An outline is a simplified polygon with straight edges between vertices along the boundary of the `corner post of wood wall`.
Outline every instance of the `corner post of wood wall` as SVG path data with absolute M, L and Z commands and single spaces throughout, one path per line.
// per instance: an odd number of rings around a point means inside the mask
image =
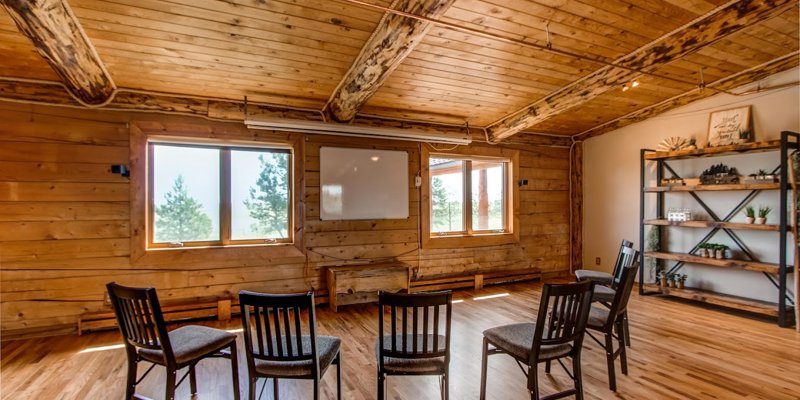
M 571 167 L 570 182 L 571 193 L 570 204 L 571 209 L 570 232 L 570 273 L 581 266 L 583 262 L 583 184 L 583 141 L 576 141 L 572 146 L 570 153 L 570 163 Z

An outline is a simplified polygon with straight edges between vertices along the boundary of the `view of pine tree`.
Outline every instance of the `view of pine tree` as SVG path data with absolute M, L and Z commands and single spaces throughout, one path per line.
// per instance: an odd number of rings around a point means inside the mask
M 209 240 L 212 230 L 212 222 L 208 215 L 202 210 L 202 206 L 196 199 L 192 198 L 189 194 L 182 175 L 178 175 L 174 182 L 171 191 L 165 194 L 165 203 L 155 208 L 156 219 L 155 242 L 179 242 Z
M 250 215 L 256 222 L 252 224 L 251 229 L 265 238 L 285 238 L 288 234 L 288 207 L 289 203 L 288 194 L 288 154 L 273 153 L 268 155 L 259 155 L 259 160 L 261 164 L 261 171 L 255 187 L 251 187 L 249 197 L 244 203 L 248 210 Z
M 433 230 L 439 232 L 459 230 L 463 229 L 461 222 L 463 221 L 462 212 L 462 205 L 460 201 L 456 200 L 451 200 L 452 195 L 445 188 L 443 180 L 433 177 L 431 186 L 432 199 Z

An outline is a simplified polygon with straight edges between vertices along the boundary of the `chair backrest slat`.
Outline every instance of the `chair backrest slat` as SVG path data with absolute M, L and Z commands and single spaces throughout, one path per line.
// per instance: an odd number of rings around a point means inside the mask
M 624 268 L 629 267 L 633 265 L 638 262 L 639 251 L 634 249 L 630 247 L 623 247 L 620 252 L 618 263 L 615 269 L 615 274 L 612 282 L 611 287 L 616 290 L 619 285 L 622 278 L 622 272 Z
M 161 350 L 164 355 L 165 364 L 175 359 L 174 357 L 159 302 L 154 288 L 143 288 L 127 287 L 111 282 L 106 285 L 110 300 L 114 309 L 119 328 L 126 346 L 130 351 L 135 347 L 156 350 Z
M 283 361 L 292 361 L 313 360 L 314 370 L 318 370 L 318 356 L 316 350 L 316 339 L 314 301 L 313 293 L 283 295 L 258 293 L 242 290 L 239 295 L 242 312 L 242 322 L 247 350 L 248 363 L 252 363 L 256 360 Z M 310 349 L 304 345 L 304 337 L 308 337 L 310 342 Z
M 379 346 L 381 365 L 384 357 L 403 358 L 416 358 L 449 357 L 449 347 L 452 292 L 419 293 L 415 294 L 397 294 L 380 292 L 379 297 Z M 442 308 L 444 306 L 445 320 L 444 334 L 440 335 L 442 328 L 440 328 Z M 385 320 L 387 313 L 390 320 L 388 324 Z M 400 342 L 399 349 L 397 343 Z
M 545 284 L 543 289 L 532 346 L 531 359 L 538 358 L 540 346 L 550 345 L 571 344 L 578 347 L 582 341 L 591 304 L 594 282 L 587 280 L 566 284 Z
M 625 258 L 626 249 L 632 249 L 633 245 L 633 242 L 623 239 L 620 245 L 619 251 L 616 259 L 612 273 L 613 278 L 614 278 L 613 282 L 618 282 L 621 270 L 626 265 Z
M 635 281 L 636 274 L 638 270 L 638 259 L 633 262 L 633 264 L 622 269 L 621 279 L 615 292 L 614 298 L 609 308 L 608 320 L 606 322 L 606 327 L 608 328 L 627 310 L 627 306 Z

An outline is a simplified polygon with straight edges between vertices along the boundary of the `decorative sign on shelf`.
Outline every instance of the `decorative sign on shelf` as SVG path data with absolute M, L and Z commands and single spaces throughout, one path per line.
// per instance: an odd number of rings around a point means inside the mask
M 709 118 L 708 138 L 707 145 L 711 147 L 730 145 L 748 142 L 752 140 L 752 132 L 750 126 L 750 105 L 742 107 L 712 112 Z

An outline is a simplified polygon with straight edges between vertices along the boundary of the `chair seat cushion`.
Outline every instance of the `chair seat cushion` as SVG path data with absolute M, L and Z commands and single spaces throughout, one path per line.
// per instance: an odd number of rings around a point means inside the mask
M 290 361 L 275 361 L 271 360 L 255 359 L 254 362 L 255 370 L 259 376 L 280 377 L 306 377 L 312 375 L 312 360 Z M 341 338 L 333 336 L 316 336 L 316 349 L 318 354 L 320 375 L 330 366 L 340 350 L 341 344 Z M 301 337 L 303 351 L 305 355 L 311 355 L 311 337 L 306 335 Z
M 445 357 L 412 358 L 388 357 L 384 357 L 384 370 L 395 373 L 429 374 L 442 374 L 446 369 Z M 402 335 L 396 335 L 396 345 L 398 350 L 411 354 L 414 347 L 413 339 L 415 335 L 406 335 L 406 344 L 404 349 L 403 346 Z M 438 351 L 442 352 L 446 350 L 446 337 L 442 335 L 438 335 L 437 344 Z M 385 351 L 391 351 L 392 336 L 387 334 L 384 338 L 384 347 Z M 427 352 L 435 351 L 433 343 L 434 335 L 430 334 L 427 337 Z M 417 335 L 417 342 L 416 346 L 417 352 L 423 352 L 423 335 Z M 380 340 L 376 340 L 376 353 L 380 358 Z
M 579 281 L 582 280 L 589 280 L 606 285 L 610 285 L 612 281 L 613 277 L 610 273 L 599 271 L 581 269 L 575 271 L 576 277 Z
M 484 331 L 484 337 L 498 348 L 510 354 L 516 358 L 527 361 L 530 357 L 531 348 L 536 327 L 535 323 L 516 323 L 492 328 Z M 539 355 L 539 359 L 546 359 L 555 358 L 567 355 L 572 349 L 571 344 L 562 344 L 558 345 L 546 345 L 541 347 Z
M 609 310 L 603 307 L 592 306 L 590 312 L 587 324 L 588 328 L 598 329 L 602 329 L 605 325 L 609 317 Z
M 605 302 L 609 303 L 613 302 L 616 292 L 615 290 L 609 287 L 600 285 L 595 285 L 592 300 L 594 302 Z
M 178 365 L 184 365 L 192 361 L 197 360 L 207 355 L 215 352 L 230 345 L 236 338 L 235 334 L 223 330 L 197 325 L 191 325 L 178 328 L 168 333 L 170 343 Z M 145 360 L 159 364 L 164 363 L 162 350 L 143 349 L 139 349 L 139 355 Z

